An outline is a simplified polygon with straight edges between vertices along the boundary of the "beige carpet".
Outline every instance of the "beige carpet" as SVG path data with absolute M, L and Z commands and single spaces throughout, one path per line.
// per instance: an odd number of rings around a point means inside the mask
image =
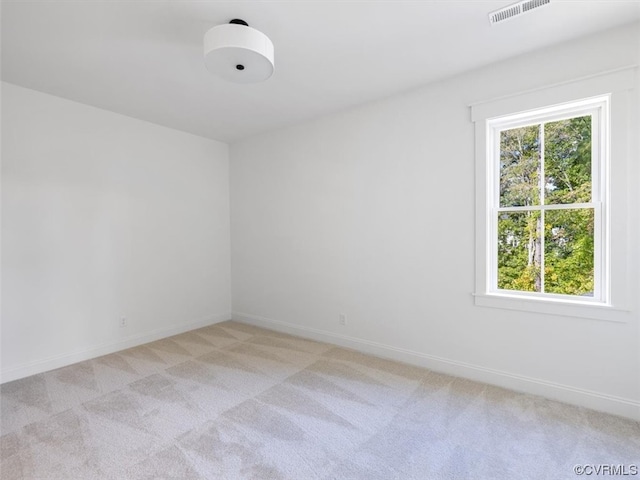
M 0 386 L 1 394 L 1 479 L 296 479 L 576 479 L 574 464 L 640 464 L 640 423 L 444 375 L 343 349 L 233 322 L 226 322 Z

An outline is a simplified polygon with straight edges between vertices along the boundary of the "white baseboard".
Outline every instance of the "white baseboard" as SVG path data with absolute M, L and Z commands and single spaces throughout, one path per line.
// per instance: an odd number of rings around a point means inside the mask
M 448 359 L 353 337 L 240 312 L 232 312 L 232 318 L 236 321 L 333 344 L 366 353 L 426 368 L 431 370 L 501 387 L 516 391 L 545 397 L 551 399 L 640 421 L 640 401 L 633 400 L 538 379 Z
M 69 353 L 53 356 L 2 370 L 0 374 L 0 384 L 59 368 L 75 363 L 87 360 L 137 346 L 164 338 L 231 319 L 231 313 L 227 312 L 206 317 L 198 320 L 172 327 L 163 328 L 131 336 L 121 340 L 92 346 Z

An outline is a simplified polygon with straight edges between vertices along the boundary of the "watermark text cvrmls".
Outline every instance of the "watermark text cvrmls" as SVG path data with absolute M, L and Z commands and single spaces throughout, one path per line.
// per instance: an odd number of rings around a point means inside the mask
M 640 468 L 635 464 L 578 464 L 574 466 L 573 470 L 576 475 L 595 476 L 638 476 Z

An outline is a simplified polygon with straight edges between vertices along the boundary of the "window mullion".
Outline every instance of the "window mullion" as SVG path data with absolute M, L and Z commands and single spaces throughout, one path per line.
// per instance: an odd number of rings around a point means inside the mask
M 539 138 L 540 158 L 540 176 L 539 180 L 540 190 L 539 199 L 540 197 L 540 224 L 541 228 L 540 235 L 540 289 L 541 293 L 545 293 L 545 212 L 544 208 L 545 204 L 545 147 L 544 122 L 540 126 Z
M 590 203 L 577 203 L 557 204 L 553 204 L 541 206 L 524 206 L 502 207 L 497 207 L 497 212 L 524 211 L 539 211 L 543 209 L 547 211 L 552 210 L 586 209 L 593 208 L 597 207 L 598 203 L 588 202 Z

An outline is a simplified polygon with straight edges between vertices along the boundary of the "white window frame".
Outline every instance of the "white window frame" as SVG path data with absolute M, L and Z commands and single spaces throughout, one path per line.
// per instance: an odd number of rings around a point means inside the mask
M 630 100 L 637 76 L 637 68 L 630 67 L 615 71 L 495 100 L 471 105 L 471 118 L 476 128 L 476 275 L 475 304 L 479 306 L 510 309 L 604 320 L 629 321 L 629 245 L 628 210 L 632 200 L 628 176 L 630 169 L 630 147 L 628 131 L 630 127 Z M 601 109 L 597 127 L 605 129 L 605 142 L 596 146 L 601 162 L 592 162 L 593 202 L 598 218 L 595 223 L 605 227 L 594 232 L 599 250 L 596 254 L 596 282 L 601 288 L 591 297 L 501 290 L 497 288 L 497 265 L 496 186 L 498 165 L 495 160 L 496 132 L 503 129 L 537 122 L 536 117 L 546 122 L 556 117 L 573 117 L 593 108 Z
M 494 294 L 514 294 L 543 299 L 556 299 L 570 302 L 610 304 L 609 299 L 608 244 L 609 218 L 607 214 L 608 198 L 607 166 L 609 162 L 609 95 L 527 112 L 487 120 L 487 175 L 488 191 L 487 200 L 488 246 L 487 257 L 489 266 L 487 270 L 487 291 Z M 510 291 L 498 288 L 498 258 L 497 251 L 498 235 L 497 214 L 502 211 L 537 211 L 542 212 L 573 207 L 594 209 L 594 287 L 593 297 L 581 297 L 541 292 Z M 544 205 L 544 189 L 540 188 L 540 205 L 524 207 L 500 207 L 499 187 L 500 131 L 577 117 L 591 115 L 591 139 L 592 145 L 591 170 L 592 202 L 577 204 Z M 544 165 L 544 149 L 542 145 L 540 162 Z M 544 285 L 544 267 L 541 273 Z M 540 138 L 543 145 L 545 138 Z M 544 235 L 542 239 L 544 252 Z

